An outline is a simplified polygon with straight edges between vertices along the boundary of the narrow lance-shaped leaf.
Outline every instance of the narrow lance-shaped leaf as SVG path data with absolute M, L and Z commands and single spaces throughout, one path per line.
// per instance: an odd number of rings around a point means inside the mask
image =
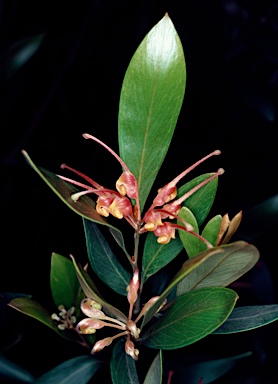
M 116 292 L 122 295 L 127 295 L 127 287 L 129 283 L 132 275 L 126 271 L 122 266 L 112 251 L 104 236 L 98 228 L 96 224 L 83 218 L 86 241 L 88 256 L 91 266 L 100 279 Z
M 202 263 L 207 259 L 214 255 L 214 254 L 223 252 L 221 248 L 217 247 L 218 248 L 212 248 L 192 258 L 187 260 L 183 265 L 181 269 L 175 276 L 172 281 L 169 285 L 160 296 L 158 300 L 153 304 L 145 315 L 143 319 L 142 324 L 140 328 L 142 329 L 145 324 L 150 321 L 150 319 L 154 316 L 161 305 L 165 299 L 184 277 L 191 273 L 198 265 Z
M 221 246 L 220 248 L 223 252 L 216 255 L 208 260 L 205 261 L 203 265 L 199 265 L 193 272 L 179 283 L 177 290 L 177 295 L 178 295 L 191 290 L 204 287 L 221 286 L 227 286 L 251 269 L 257 262 L 259 258 L 259 253 L 256 247 L 243 241 L 238 241 L 231 244 Z
M 124 322 L 128 321 L 127 320 L 127 317 L 119 310 L 111 305 L 101 298 L 93 282 L 85 271 L 81 268 L 79 266 L 76 262 L 73 256 L 71 256 L 75 269 L 79 282 L 85 294 L 88 298 L 92 299 L 101 304 L 106 312 L 110 315 L 115 317 Z
M 162 352 L 161 349 L 154 359 L 150 367 L 144 380 L 143 384 L 161 384 L 162 382 Z
M 33 300 L 29 298 L 16 298 L 12 300 L 11 300 L 8 305 L 13 308 L 24 314 L 25 314 L 39 321 L 47 326 L 59 334 L 63 336 L 63 333 L 59 331 L 55 323 L 52 319 L 50 315 L 45 308 L 43 308 L 40 304 Z
M 152 232 L 148 233 L 144 244 L 144 248 L 142 262 L 141 286 L 145 283 L 147 279 L 169 263 L 183 250 L 183 245 L 178 237 L 172 240 L 167 244 L 160 244 L 157 242 L 157 238 Z
M 84 384 L 88 383 L 97 371 L 103 364 L 100 360 L 95 359 L 91 356 L 85 355 L 81 356 L 75 357 L 62 363 L 38 378 L 36 381 L 36 384 L 73 384 L 80 383 Z
M 111 356 L 110 366 L 111 376 L 113 384 L 139 384 L 139 381 L 137 373 L 136 368 L 135 360 L 126 354 L 123 340 L 118 340 L 113 349 L 112 358 Z
M 222 324 L 227 318 L 233 309 L 237 299 L 237 293 L 230 289 L 219 287 L 213 287 L 209 288 L 203 288 L 199 290 L 188 292 L 176 298 L 173 304 L 167 312 L 151 327 L 142 336 L 139 341 L 150 348 L 169 349 L 174 349 L 183 347 L 192 344 L 210 334 Z
M 65 257 L 56 253 L 52 253 L 51 262 L 50 279 L 50 283 L 53 299 L 57 307 L 62 304 L 68 309 L 77 304 L 76 301 L 78 294 L 80 285 L 78 281 L 72 261 Z
M 272 305 L 262 305 L 238 307 L 234 309 L 228 318 L 218 329 L 213 332 L 216 334 L 226 334 L 246 331 L 261 327 L 277 320 L 278 320 L 278 307 L 277 303 Z
M 140 44 L 132 58 L 125 75 L 121 91 L 119 109 L 118 127 L 120 155 L 137 179 L 139 188 L 141 209 L 143 209 L 147 197 L 166 154 L 173 134 L 184 97 L 186 73 L 183 49 L 179 37 L 171 20 L 167 13 L 160 22 L 152 28 Z
M 121 232 L 116 228 L 107 223 L 102 216 L 99 215 L 95 209 L 95 205 L 94 201 L 87 196 L 82 196 L 76 201 L 72 201 L 71 196 L 79 190 L 72 185 L 64 181 L 55 174 L 41 167 L 37 167 L 33 162 L 30 157 L 26 152 L 27 151 L 22 151 L 25 158 L 28 163 L 38 174 L 45 182 L 66 205 L 76 213 L 88 220 L 94 221 L 99 224 L 107 226 L 116 241 L 127 254 L 125 247 L 123 238 Z
M 201 226 L 208 214 L 212 206 L 215 199 L 218 183 L 218 178 L 215 178 L 206 184 L 190 196 L 184 201 L 183 206 L 184 206 L 190 209 L 196 218 L 199 227 Z M 214 174 L 212 173 L 208 173 L 199 176 L 193 179 L 184 185 L 179 188 L 177 192 L 177 198 L 182 196 L 196 186 Z

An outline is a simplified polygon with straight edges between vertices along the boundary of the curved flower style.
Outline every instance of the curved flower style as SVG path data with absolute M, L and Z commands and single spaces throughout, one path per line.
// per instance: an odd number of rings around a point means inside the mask
M 177 190 L 176 184 L 186 175 L 197 166 L 209 158 L 215 155 L 219 155 L 221 152 L 217 150 L 204 157 L 188 168 L 166 185 L 158 190 L 158 194 L 154 199 L 152 204 L 141 219 L 138 184 L 136 179 L 122 159 L 109 147 L 104 143 L 95 137 L 89 134 L 83 134 L 84 139 L 91 139 L 97 142 L 107 149 L 118 161 L 123 168 L 123 172 L 116 182 L 116 190 L 106 189 L 89 177 L 65 164 L 61 164 L 61 168 L 70 170 L 88 182 L 88 185 L 63 176 L 58 175 L 60 178 L 84 189 L 83 191 L 75 193 L 71 196 L 73 201 L 77 201 L 81 196 L 92 193 L 98 196 L 96 204 L 96 210 L 100 216 L 108 217 L 110 214 L 119 219 L 125 218 L 130 225 L 141 234 L 148 231 L 152 231 L 160 244 L 166 244 L 173 238 L 175 238 L 175 230 L 178 228 L 189 232 L 201 239 L 208 247 L 212 247 L 207 241 L 195 232 L 190 224 L 183 222 L 184 225 L 178 225 L 168 220 L 177 219 L 182 203 L 190 196 L 203 186 L 220 175 L 225 171 L 221 168 L 211 176 L 196 186 L 175 201 Z M 135 201 L 134 206 L 131 198 Z
M 126 335 L 125 352 L 137 361 L 140 350 L 134 348 L 134 344 L 131 340 L 132 336 L 136 341 L 139 337 L 140 331 L 136 324 L 149 309 L 159 298 L 159 296 L 152 297 L 144 306 L 134 321 L 131 319 L 134 305 L 137 299 L 139 287 L 140 287 L 139 274 L 139 270 L 135 269 L 133 276 L 128 287 L 128 292 L 127 296 L 130 306 L 128 320 L 124 322 L 105 315 L 100 304 L 94 300 L 87 298 L 83 299 L 81 303 L 81 310 L 87 317 L 80 321 L 75 328 L 78 333 L 83 334 L 94 334 L 97 330 L 106 327 L 118 328 L 121 332 L 113 336 L 102 339 L 95 343 L 91 351 L 92 354 L 100 351 L 105 347 L 111 344 L 115 339 Z M 166 303 L 166 299 L 158 309 L 157 312 L 161 310 Z

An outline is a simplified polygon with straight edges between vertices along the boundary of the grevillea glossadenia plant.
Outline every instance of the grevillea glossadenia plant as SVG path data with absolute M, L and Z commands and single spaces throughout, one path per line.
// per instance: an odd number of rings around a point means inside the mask
M 152 188 L 171 142 L 184 97 L 186 78 L 186 68 L 182 44 L 168 13 L 144 38 L 132 58 L 125 74 L 120 96 L 118 126 L 119 155 L 98 138 L 88 133 L 83 134 L 83 138 L 91 140 L 90 145 L 101 145 L 106 149 L 111 165 L 119 165 L 119 177 L 113 190 L 101 185 L 90 176 L 65 164 L 60 167 L 64 170 L 58 175 L 35 165 L 26 151 L 22 151 L 25 158 L 30 165 L 67 206 L 82 217 L 88 254 L 88 265 L 81 266 L 76 255 L 67 257 L 53 253 L 51 262 L 50 283 L 53 299 L 57 307 L 57 313 L 51 314 L 38 303 L 28 297 L 17 297 L 10 301 L 10 306 L 42 322 L 63 337 L 84 346 L 86 354 L 65 362 L 40 378 L 38 383 L 57 382 L 63 379 L 67 383 L 87 383 L 102 365 L 103 349 L 111 348 L 109 363 L 112 383 L 163 383 L 163 351 L 186 347 L 211 334 L 226 334 L 245 331 L 265 325 L 277 319 L 277 306 L 240 306 L 238 294 L 228 286 L 252 268 L 260 258 L 257 248 L 244 241 L 229 242 L 240 224 L 242 217 L 242 211 L 230 220 L 228 214 L 214 216 L 204 225 L 215 198 L 219 178 L 225 171 L 221 168 L 214 172 L 204 174 L 182 184 L 190 172 L 212 156 L 220 155 L 220 150 L 213 150 L 177 176 L 170 174 L 168 183 L 153 194 Z M 138 370 L 141 350 L 158 350 L 144 378 Z M 134 245 L 131 253 L 126 249 L 124 233 L 115 225 L 116 219 L 125 221 L 127 226 L 132 228 Z M 119 297 L 114 303 L 99 290 L 94 281 L 94 275 Z M 183 252 L 184 257 L 178 270 L 166 267 Z M 112 247 L 101 230 L 105 227 L 111 232 Z M 155 195 L 150 206 L 144 207 L 149 196 Z M 159 275 L 162 269 L 167 276 L 162 283 Z M 171 383 L 171 376 L 166 371 L 167 383 Z M 151 289 L 144 289 L 148 283 Z M 126 257 L 129 263 L 123 262 Z

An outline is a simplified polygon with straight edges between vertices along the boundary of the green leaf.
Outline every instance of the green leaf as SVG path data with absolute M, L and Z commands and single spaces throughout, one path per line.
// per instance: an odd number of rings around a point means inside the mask
M 214 246 L 216 246 L 217 237 L 219 231 L 222 218 L 221 214 L 214 217 L 206 224 L 201 234 L 207 241 Z M 206 244 L 205 246 L 204 242 L 200 241 L 199 246 L 200 252 L 206 249 Z
M 118 293 L 125 296 L 128 294 L 126 289 L 130 282 L 132 276 L 122 266 L 112 251 L 109 245 L 104 237 L 98 228 L 96 224 L 83 218 L 83 220 L 89 261 L 93 269 L 100 279 L 105 283 L 111 288 Z
M 220 247 L 216 247 L 205 251 L 187 260 L 183 265 L 181 269 L 175 276 L 169 285 L 160 296 L 158 300 L 152 305 L 143 318 L 142 324 L 140 328 L 142 329 L 145 324 L 154 316 L 159 308 L 162 304 L 165 299 L 172 291 L 184 277 L 191 273 L 196 268 L 206 260 L 215 254 L 223 252 L 223 251 Z
M 184 201 L 183 205 L 190 209 L 196 218 L 199 227 L 201 226 L 208 214 L 212 206 L 215 199 L 218 183 L 218 178 L 215 178 L 202 187 L 190 196 Z M 179 198 L 196 186 L 214 174 L 212 173 L 208 173 L 199 176 L 195 178 L 178 189 L 177 194 L 177 198 Z
M 253 306 L 239 307 L 235 308 L 228 318 L 214 333 L 217 334 L 226 334 L 246 331 L 261 327 L 278 320 L 278 305 L 274 304 L 272 305 L 259 305 Z
M 153 233 L 149 232 L 147 235 L 144 245 L 144 249 L 143 253 L 142 264 L 141 285 L 143 285 L 149 277 L 157 272 L 166 265 L 170 262 L 183 250 L 183 246 L 179 238 L 172 239 L 168 244 L 160 244 L 157 242 L 157 238 Z
M 138 182 L 141 209 L 142 211 L 148 195 L 169 147 L 184 97 L 186 73 L 183 48 L 174 26 L 167 13 L 160 22 L 152 28 L 140 44 L 132 58 L 125 74 L 120 97 L 118 127 L 120 155 L 135 176 Z
M 177 349 L 192 344 L 210 334 L 222 324 L 227 318 L 233 309 L 237 299 L 237 293 L 230 289 L 219 287 L 213 287 L 209 288 L 204 288 L 194 291 L 186 293 L 176 299 L 173 304 L 163 317 L 158 320 L 140 339 L 143 344 L 151 348 L 168 349 Z
M 85 355 L 83 356 L 79 356 L 66 361 L 59 365 L 54 368 L 43 375 L 36 380 L 36 384 L 74 384 L 78 383 L 80 384 L 84 384 L 88 383 L 103 363 L 92 356 Z
M 156 356 L 151 365 L 148 371 L 143 384 L 161 384 L 162 382 L 162 352 L 160 349 L 160 351 Z
M 11 300 L 8 305 L 22 313 L 34 318 L 34 319 L 38 320 L 49 327 L 60 335 L 63 333 L 59 331 L 55 323 L 51 318 L 51 317 L 47 311 L 39 304 L 35 301 L 29 298 L 16 298 L 12 300 Z
M 21 383 L 33 383 L 35 382 L 35 378 L 27 371 L 17 364 L 1 356 L 0 359 L 0 382 L 2 377 L 2 379 L 7 379 L 7 382 L 14 383 L 12 382 Z M 11 378 L 14 381 L 10 381 Z
M 186 376 L 186 382 L 191 383 L 198 384 L 201 378 L 203 378 L 202 384 L 206 384 L 213 383 L 218 379 L 235 367 L 238 362 L 253 355 L 250 351 L 242 354 L 231 356 L 224 358 L 213 359 L 209 354 L 208 357 L 204 356 L 205 360 L 198 361 L 194 363 L 191 363 L 191 359 L 187 359 L 190 361 L 189 363 L 184 356 L 175 356 L 175 360 L 171 362 L 171 368 L 175 373 L 175 383 L 180 384 L 184 384 L 184 379 Z
M 139 384 L 139 380 L 137 374 L 135 361 L 130 356 L 125 353 L 125 349 L 123 340 L 118 340 L 113 349 L 112 355 L 110 363 L 110 367 L 112 382 L 114 384 Z
M 76 213 L 88 220 L 94 221 L 99 224 L 107 226 L 116 241 L 123 250 L 127 253 L 125 247 L 122 235 L 120 231 L 105 221 L 103 217 L 99 215 L 95 209 L 95 205 L 94 201 L 87 196 L 83 196 L 75 202 L 71 199 L 71 195 L 79 191 L 72 185 L 64 181 L 55 174 L 41 167 L 37 167 L 26 152 L 27 151 L 22 151 L 25 158 L 28 163 L 39 175 L 46 183 L 65 204 Z
M 189 258 L 190 258 L 200 253 L 199 247 L 200 249 L 199 242 L 200 244 L 199 238 L 195 236 L 189 232 L 180 229 L 178 230 L 181 241 L 187 253 Z M 179 214 L 179 217 L 187 222 L 192 225 L 193 228 L 195 233 L 199 234 L 199 230 L 196 218 L 195 217 L 191 211 L 186 207 L 182 207 Z M 182 222 L 178 222 L 178 224 L 183 225 Z
M 52 253 L 51 262 L 50 279 L 50 283 L 53 299 L 57 307 L 62 304 L 67 309 L 77 305 L 76 300 L 79 290 L 80 285 L 79 284 L 72 261 L 63 256 L 56 253 Z
M 101 298 L 93 282 L 88 275 L 84 269 L 80 268 L 80 267 L 76 262 L 73 256 L 71 256 L 77 276 L 77 277 L 82 288 L 86 296 L 87 297 L 96 301 L 101 304 L 106 312 L 110 315 L 115 317 L 124 322 L 128 321 L 127 320 L 127 317 L 119 310 L 108 303 Z
M 221 286 L 227 286 L 251 269 L 257 262 L 259 258 L 259 253 L 256 247 L 243 241 L 237 241 L 237 242 L 219 247 L 223 252 L 215 255 L 211 258 L 206 260 L 203 264 L 198 266 L 190 275 L 180 282 L 177 289 L 177 295 L 178 295 L 191 290 L 204 287 Z

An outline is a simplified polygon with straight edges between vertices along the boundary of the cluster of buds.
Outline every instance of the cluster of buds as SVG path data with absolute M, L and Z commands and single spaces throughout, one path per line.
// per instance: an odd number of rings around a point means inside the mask
M 75 307 L 72 307 L 68 310 L 65 309 L 64 305 L 59 305 L 58 308 L 60 312 L 58 314 L 54 313 L 51 316 L 52 319 L 58 322 L 57 326 L 59 330 L 72 329 L 74 328 L 74 324 L 76 323 L 76 316 L 74 316 L 75 311 Z
M 104 188 L 99 184 L 84 174 L 64 164 L 60 167 L 68 169 L 87 181 L 88 185 L 59 175 L 60 178 L 84 189 L 83 191 L 75 193 L 71 196 L 73 201 L 77 201 L 81 196 L 93 193 L 98 196 L 96 204 L 96 209 L 100 216 L 108 217 L 110 214 L 119 219 L 125 218 L 136 231 L 140 227 L 140 234 L 148 231 L 152 231 L 160 244 L 167 244 L 173 238 L 175 238 L 175 230 L 178 228 L 189 232 L 206 242 L 203 238 L 194 232 L 191 225 L 181 220 L 178 216 L 182 204 L 185 200 L 199 189 L 212 180 L 223 174 L 224 170 L 221 168 L 205 180 L 193 188 L 182 196 L 175 200 L 177 193 L 177 184 L 181 179 L 202 162 L 215 155 L 222 153 L 218 150 L 211 153 L 195 163 L 159 190 L 151 206 L 141 219 L 138 185 L 135 177 L 120 157 L 109 147 L 104 143 L 92 135 L 87 134 L 83 134 L 84 139 L 91 139 L 99 143 L 111 153 L 116 158 L 123 168 L 123 172 L 116 183 L 116 191 Z M 179 219 L 184 225 L 175 224 L 167 219 Z M 132 205 L 131 199 L 135 200 L 135 206 Z
M 133 307 L 137 299 L 138 292 L 140 285 L 139 276 L 138 278 L 139 270 L 135 269 L 133 276 L 128 287 L 128 291 L 127 298 L 130 304 L 129 315 L 126 321 L 122 321 L 105 315 L 100 304 L 94 300 L 87 298 L 83 299 L 81 303 L 81 310 L 87 317 L 80 321 L 75 328 L 79 334 L 94 334 L 97 330 L 106 326 L 118 329 L 122 331 L 113 336 L 102 339 L 96 342 L 92 348 L 91 353 L 94 354 L 100 351 L 105 347 L 111 344 L 114 339 L 124 336 L 126 336 L 125 349 L 126 353 L 136 360 L 138 359 L 139 354 L 139 350 L 135 348 L 134 344 L 131 337 L 135 340 L 139 339 L 140 331 L 136 324 L 155 302 L 158 300 L 159 296 L 153 297 L 145 304 L 135 320 L 132 320 Z M 159 312 L 166 302 L 166 300 L 159 308 L 156 312 Z

